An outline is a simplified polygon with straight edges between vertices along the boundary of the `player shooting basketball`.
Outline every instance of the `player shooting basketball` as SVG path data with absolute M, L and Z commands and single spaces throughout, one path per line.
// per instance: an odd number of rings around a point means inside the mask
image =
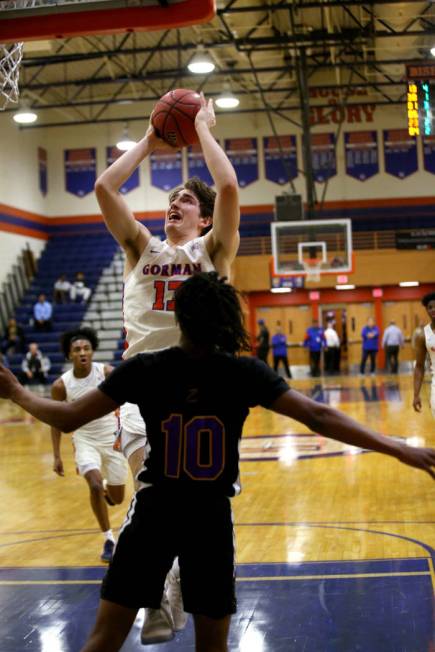
M 71 404 L 44 399 L 24 389 L 10 371 L 0 365 L 0 396 L 11 400 L 39 419 L 64 431 L 70 431 L 93 419 L 101 417 L 126 401 L 137 402 L 147 426 L 150 454 L 140 475 L 143 486 L 136 494 L 121 532 L 111 565 L 103 581 L 96 625 L 81 652 L 119 652 L 130 630 L 140 607 L 158 607 L 166 575 L 175 556 L 179 555 L 183 598 L 186 609 L 194 615 L 197 652 L 228 652 L 227 639 L 231 616 L 236 611 L 233 530 L 230 498 L 239 492 L 239 444 L 244 422 L 251 407 L 259 405 L 303 423 L 312 431 L 348 444 L 392 456 L 404 463 L 425 471 L 435 480 L 435 450 L 411 446 L 375 432 L 328 405 L 318 403 L 293 389 L 263 362 L 253 357 L 236 355 L 250 344 L 243 324 L 243 317 L 236 290 L 212 272 L 195 275 L 179 286 L 175 294 L 175 314 L 181 328 L 181 345 L 153 354 L 140 354 L 124 362 L 98 387 Z
M 414 391 L 413 406 L 415 411 L 421 412 L 422 406 L 420 395 L 421 388 L 424 378 L 426 357 L 429 356 L 430 360 L 430 368 L 432 377 L 430 399 L 430 405 L 433 417 L 435 417 L 435 291 L 423 296 L 422 303 L 426 309 L 430 322 L 424 326 L 423 333 L 418 335 L 415 342 L 416 348 L 416 359 L 413 378 L 414 386 Z
M 207 101 L 201 93 L 200 101 L 201 105 L 194 122 L 204 158 L 215 185 L 216 192 L 198 179 L 192 179 L 171 193 L 165 217 L 166 240 L 162 242 L 134 217 L 119 189 L 139 165 L 156 150 L 172 148 L 159 138 L 151 123 L 143 139 L 111 165 L 96 181 L 96 195 L 108 228 L 126 254 L 123 307 L 127 346 L 123 358 L 128 359 L 140 352 L 155 351 L 178 344 L 179 330 L 174 318 L 173 291 L 195 271 L 208 271 L 216 269 L 220 275 L 230 277 L 230 269 L 239 245 L 239 224 L 240 218 L 237 176 L 228 158 L 211 133 L 211 129 L 216 123 L 212 100 Z M 172 624 L 175 630 L 184 627 L 185 619 L 177 602 L 178 579 L 171 574 L 169 578 L 169 596 L 172 608 L 172 616 L 165 600 L 159 613 L 147 612 L 142 633 L 142 642 L 153 642 L 168 640 L 173 637 Z M 129 463 L 134 479 L 142 467 L 145 455 L 146 435 L 143 420 L 136 405 L 126 404 L 121 411 L 121 448 Z

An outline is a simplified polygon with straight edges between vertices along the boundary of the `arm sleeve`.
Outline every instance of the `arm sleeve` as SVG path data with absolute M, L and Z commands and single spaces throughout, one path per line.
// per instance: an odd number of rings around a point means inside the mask
M 137 403 L 141 395 L 143 395 L 146 384 L 147 376 L 146 371 L 140 361 L 139 355 L 123 362 L 116 368 L 112 372 L 97 388 L 120 405 L 126 402 Z
M 260 405 L 267 408 L 280 396 L 289 390 L 289 385 L 275 372 L 265 363 L 255 358 L 246 358 L 246 380 L 247 402 L 250 407 Z

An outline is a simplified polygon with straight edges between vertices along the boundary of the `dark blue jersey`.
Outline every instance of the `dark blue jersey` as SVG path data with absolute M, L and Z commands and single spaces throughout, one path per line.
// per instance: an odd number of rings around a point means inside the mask
M 154 353 L 140 354 L 123 363 L 98 388 L 120 405 L 125 402 L 137 403 L 145 422 L 148 440 L 151 450 L 139 479 L 144 482 L 175 491 L 195 491 L 234 495 L 238 476 L 239 446 L 243 425 L 251 407 L 258 405 L 268 407 L 289 388 L 286 382 L 261 361 L 251 357 L 237 357 L 221 353 L 199 358 L 193 357 L 180 348 L 176 347 Z

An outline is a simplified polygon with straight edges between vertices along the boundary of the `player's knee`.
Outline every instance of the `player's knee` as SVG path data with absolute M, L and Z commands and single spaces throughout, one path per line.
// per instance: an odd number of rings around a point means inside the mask
M 104 489 L 102 479 L 94 479 L 94 478 L 88 481 L 89 489 L 92 495 L 96 496 L 103 495 L 104 493 Z

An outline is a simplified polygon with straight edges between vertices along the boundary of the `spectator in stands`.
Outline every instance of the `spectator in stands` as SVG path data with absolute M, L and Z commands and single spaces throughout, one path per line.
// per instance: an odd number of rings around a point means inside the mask
M 74 303 L 78 298 L 83 303 L 87 302 L 91 294 L 91 289 L 85 285 L 85 277 L 83 272 L 77 272 L 76 275 L 75 280 L 72 285 L 70 291 L 70 298 Z
M 34 306 L 33 312 L 34 316 L 34 322 L 35 330 L 42 331 L 50 331 L 52 328 L 52 311 L 53 313 L 52 305 L 46 298 L 45 294 L 39 294 L 38 300 Z
M 383 335 L 382 345 L 386 353 L 386 361 L 387 367 L 390 373 L 394 374 L 398 373 L 399 362 L 398 358 L 400 349 L 404 344 L 404 337 L 402 331 L 396 324 L 394 320 L 391 320 Z
M 4 336 L 1 345 L 2 354 L 9 355 L 24 353 L 25 349 L 25 338 L 23 328 L 16 322 L 15 318 L 9 318 Z
M 51 365 L 49 358 L 43 355 L 39 349 L 37 343 L 33 342 L 29 344 L 29 350 L 22 362 L 22 371 L 19 375 L 19 379 L 22 384 L 46 384 L 48 379 L 47 374 Z
M 58 304 L 64 303 L 68 302 L 70 297 L 71 283 L 67 279 L 65 274 L 61 274 L 54 284 L 54 302 Z
M 312 377 L 320 376 L 320 369 L 321 353 L 326 344 L 326 342 L 323 328 L 319 325 L 318 320 L 313 320 L 312 325 L 307 329 L 304 341 L 303 346 L 309 349 L 310 361 L 310 373 Z

